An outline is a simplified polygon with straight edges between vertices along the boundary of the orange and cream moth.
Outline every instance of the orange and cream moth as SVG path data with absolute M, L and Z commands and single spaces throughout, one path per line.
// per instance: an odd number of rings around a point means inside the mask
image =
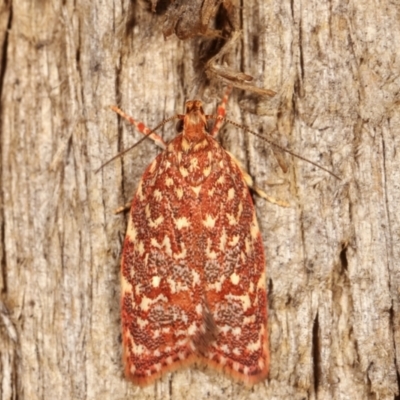
M 123 359 L 126 378 L 141 386 L 149 385 L 165 373 L 195 363 L 203 364 L 221 371 L 247 385 L 252 385 L 265 379 L 269 370 L 269 353 L 267 323 L 267 301 L 264 250 L 253 203 L 248 187 L 252 180 L 240 167 L 238 162 L 214 140 L 222 123 L 229 94 L 229 88 L 215 116 L 204 114 L 201 101 L 186 101 L 186 114 L 174 116 L 183 122 L 181 132 L 168 143 L 116 107 L 112 109 L 165 148 L 146 169 L 132 202 L 121 264 L 122 291 L 121 296 Z M 208 133 L 206 122 L 215 118 L 215 127 Z

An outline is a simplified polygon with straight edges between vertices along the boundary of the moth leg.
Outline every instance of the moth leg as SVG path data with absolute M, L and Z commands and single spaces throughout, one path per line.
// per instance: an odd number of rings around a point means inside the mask
M 131 201 L 127 203 L 123 206 L 121 206 L 114 210 L 114 214 L 117 214 L 129 211 L 131 207 L 132 203 Z
M 118 114 L 123 118 L 136 127 L 138 131 L 144 135 L 150 134 L 151 130 L 141 122 L 139 122 L 134 119 L 121 110 L 120 108 L 116 106 L 112 106 L 111 109 Z M 158 146 L 164 149 L 166 148 L 166 144 L 162 138 L 157 134 L 154 132 L 149 135 L 149 136 Z
M 224 118 L 226 114 L 226 109 L 230 94 L 232 90 L 232 86 L 228 86 L 226 89 L 225 93 L 221 102 L 217 109 L 217 114 L 212 116 L 207 114 L 206 118 L 209 119 L 215 118 L 215 123 L 213 128 L 210 134 L 215 138 L 217 135 L 221 127 L 224 122 Z
M 286 207 L 286 208 L 290 207 L 290 204 L 284 200 L 276 199 L 267 195 L 262 189 L 253 184 L 253 186 L 249 186 L 258 196 L 264 199 L 273 204 L 275 204 L 282 207 Z
M 236 163 L 241 170 L 242 173 L 245 181 L 248 187 L 252 189 L 258 196 L 264 199 L 273 204 L 280 205 L 278 206 L 285 207 L 290 207 L 290 204 L 284 200 L 276 199 L 267 195 L 263 190 L 256 185 L 254 183 L 252 178 L 244 169 L 241 164 L 231 153 L 227 152 L 235 163 Z

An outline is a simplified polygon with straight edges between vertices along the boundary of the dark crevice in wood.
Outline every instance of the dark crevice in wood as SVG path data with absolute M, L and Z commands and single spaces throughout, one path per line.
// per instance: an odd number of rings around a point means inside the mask
M 169 392 L 169 398 L 172 399 L 173 399 L 173 382 L 172 375 L 170 375 L 169 380 L 169 388 L 168 386 Z M 155 397 L 156 399 L 156 396 Z
M 137 21 L 134 3 L 131 1 L 129 4 L 128 9 L 126 22 L 125 27 L 125 35 L 128 36 L 133 32 L 133 30 L 137 23 Z
M 10 12 L 8 20 L 7 28 L 4 41 L 2 48 L 2 61 L 0 75 L 0 90 L 2 94 L 3 88 L 4 79 L 6 68 L 7 70 L 7 54 L 9 37 L 9 33 L 11 30 L 12 23 L 13 13 L 12 5 L 10 5 Z
M 317 314 L 314 321 L 312 336 L 313 336 L 313 342 L 312 340 L 313 345 L 312 352 L 313 361 L 314 381 L 314 387 L 315 397 L 317 397 L 318 389 L 320 384 L 321 366 L 320 367 L 321 361 L 320 349 L 321 347 L 320 343 L 319 330 L 319 325 L 318 314 Z
M 148 10 L 158 15 L 162 15 L 165 14 L 168 8 L 171 4 L 171 0 L 160 0 L 156 1 L 152 0 L 149 5 Z
M 274 304 L 273 300 L 274 298 L 274 294 L 273 292 L 274 288 L 272 279 L 269 279 L 267 283 L 268 283 L 267 297 L 268 303 L 267 311 L 274 308 Z
M 299 28 L 299 60 L 301 75 L 301 81 L 304 81 L 304 60 L 302 44 L 302 21 L 300 17 Z
M 121 67 L 123 64 L 122 55 L 117 65 L 119 65 L 116 75 L 115 86 L 115 96 L 118 106 L 121 102 L 121 82 L 120 78 L 122 77 L 121 71 Z M 124 150 L 123 137 L 123 133 L 122 122 L 118 119 L 117 135 L 118 139 L 118 154 Z M 126 199 L 125 192 L 126 191 L 124 175 L 124 159 L 125 158 L 121 157 L 120 165 L 121 171 L 121 192 L 124 199 Z
M 12 2 L 10 6 L 9 16 L 7 25 L 7 29 L 5 34 L 2 48 L 2 52 L 0 76 L 0 94 L 3 95 L 4 81 L 5 73 L 7 69 L 7 64 L 8 56 L 7 58 L 9 38 L 9 33 L 11 30 L 13 17 L 13 13 Z M 2 215 L 0 220 L 1 222 L 1 238 L 2 243 L 1 266 L 2 279 L 3 283 L 2 293 L 7 293 L 6 254 L 6 246 L 4 242 L 5 234 L 5 219 L 3 201 L 3 194 L 2 192 L 0 201 L 1 207 L 1 211 Z M 3 149 L 0 140 L 0 157 L 3 161 Z M 0 117 L 3 121 L 3 112 L 2 105 L 0 102 Z M 3 176 L 2 171 L 1 169 L 0 176 Z M 2 133 L 0 130 L 0 136 Z
M 399 372 L 396 373 L 397 377 L 398 393 L 398 394 L 394 396 L 394 400 L 400 400 L 400 376 Z
M 395 335 L 394 335 L 397 324 L 395 323 L 396 313 L 392 304 L 392 306 L 389 311 L 390 315 L 389 320 L 390 320 L 391 330 L 393 333 L 393 337 L 395 337 Z M 400 400 L 400 375 L 398 371 L 396 372 L 397 380 L 397 394 L 395 394 L 394 399 L 395 400 Z M 397 352 L 396 345 L 396 340 L 393 340 L 394 352 L 394 365 L 396 366 L 398 365 L 398 361 L 396 356 Z
M 342 247 L 342 249 L 340 253 L 340 259 L 343 271 L 347 271 L 348 266 L 347 255 L 346 256 L 347 250 L 347 246 L 343 244 Z
M 1 271 L 2 276 L 3 288 L 1 288 L 1 293 L 6 293 L 8 290 L 7 285 L 6 262 L 5 241 L 4 243 L 5 234 L 4 215 L 3 213 L 2 219 L 1 230 L 2 250 L 1 260 L 2 264 Z

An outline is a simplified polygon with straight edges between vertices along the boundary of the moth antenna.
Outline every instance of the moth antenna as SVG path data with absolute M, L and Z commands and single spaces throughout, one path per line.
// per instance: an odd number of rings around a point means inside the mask
M 160 128 L 168 122 L 172 120 L 182 118 L 182 116 L 178 114 L 164 120 L 160 123 L 153 129 L 147 133 L 139 140 L 135 144 L 128 148 L 122 151 L 107 161 L 98 168 L 95 172 L 96 174 L 102 169 L 110 163 L 116 159 L 121 157 L 128 152 L 137 146 L 154 133 L 158 129 Z M 133 125 L 137 126 L 137 124 L 132 118 L 128 116 L 121 110 L 116 106 L 111 106 L 110 108 Z
M 287 149 L 282 146 L 259 134 L 251 130 L 245 126 L 228 119 L 224 117 L 213 115 L 207 115 L 207 119 L 210 118 L 218 119 L 231 124 L 263 140 L 272 146 L 297 158 L 311 164 L 335 177 L 336 179 L 341 180 L 340 177 L 330 170 L 304 157 Z

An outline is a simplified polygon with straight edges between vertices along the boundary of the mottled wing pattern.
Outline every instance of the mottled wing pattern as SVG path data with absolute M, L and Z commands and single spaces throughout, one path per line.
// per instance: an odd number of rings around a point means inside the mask
M 269 366 L 266 321 L 265 262 L 262 242 L 251 197 L 241 170 L 231 156 L 208 134 L 189 142 L 184 135 L 178 135 L 146 170 L 133 200 L 122 259 L 122 314 L 125 374 L 128 378 L 140 385 L 149 384 L 164 373 L 194 362 L 202 362 L 222 370 L 248 384 L 260 381 L 267 375 Z
M 242 171 L 232 156 L 216 143 L 214 153 L 219 156 L 212 175 L 203 183 L 202 196 L 203 241 L 205 248 L 203 255 L 203 263 L 207 305 L 217 327 L 217 339 L 210 343 L 206 356 L 207 364 L 222 370 L 248 384 L 254 384 L 268 376 L 269 366 L 268 338 L 266 329 L 267 313 L 265 263 L 264 250 L 252 200 Z
M 195 358 L 195 349 L 193 345 L 193 339 L 200 334 L 203 322 L 203 313 L 201 301 L 203 297 L 204 286 L 198 268 L 192 268 L 188 260 L 195 255 L 191 254 L 192 245 L 196 240 L 196 234 L 192 229 L 192 215 L 195 207 L 189 200 L 195 193 L 188 193 L 178 170 L 171 164 L 170 153 L 164 152 L 156 158 L 146 171 L 133 200 L 124 247 L 122 263 L 122 324 L 125 372 L 126 376 L 139 385 L 147 385 L 167 370 L 173 370 L 181 365 L 191 363 Z

